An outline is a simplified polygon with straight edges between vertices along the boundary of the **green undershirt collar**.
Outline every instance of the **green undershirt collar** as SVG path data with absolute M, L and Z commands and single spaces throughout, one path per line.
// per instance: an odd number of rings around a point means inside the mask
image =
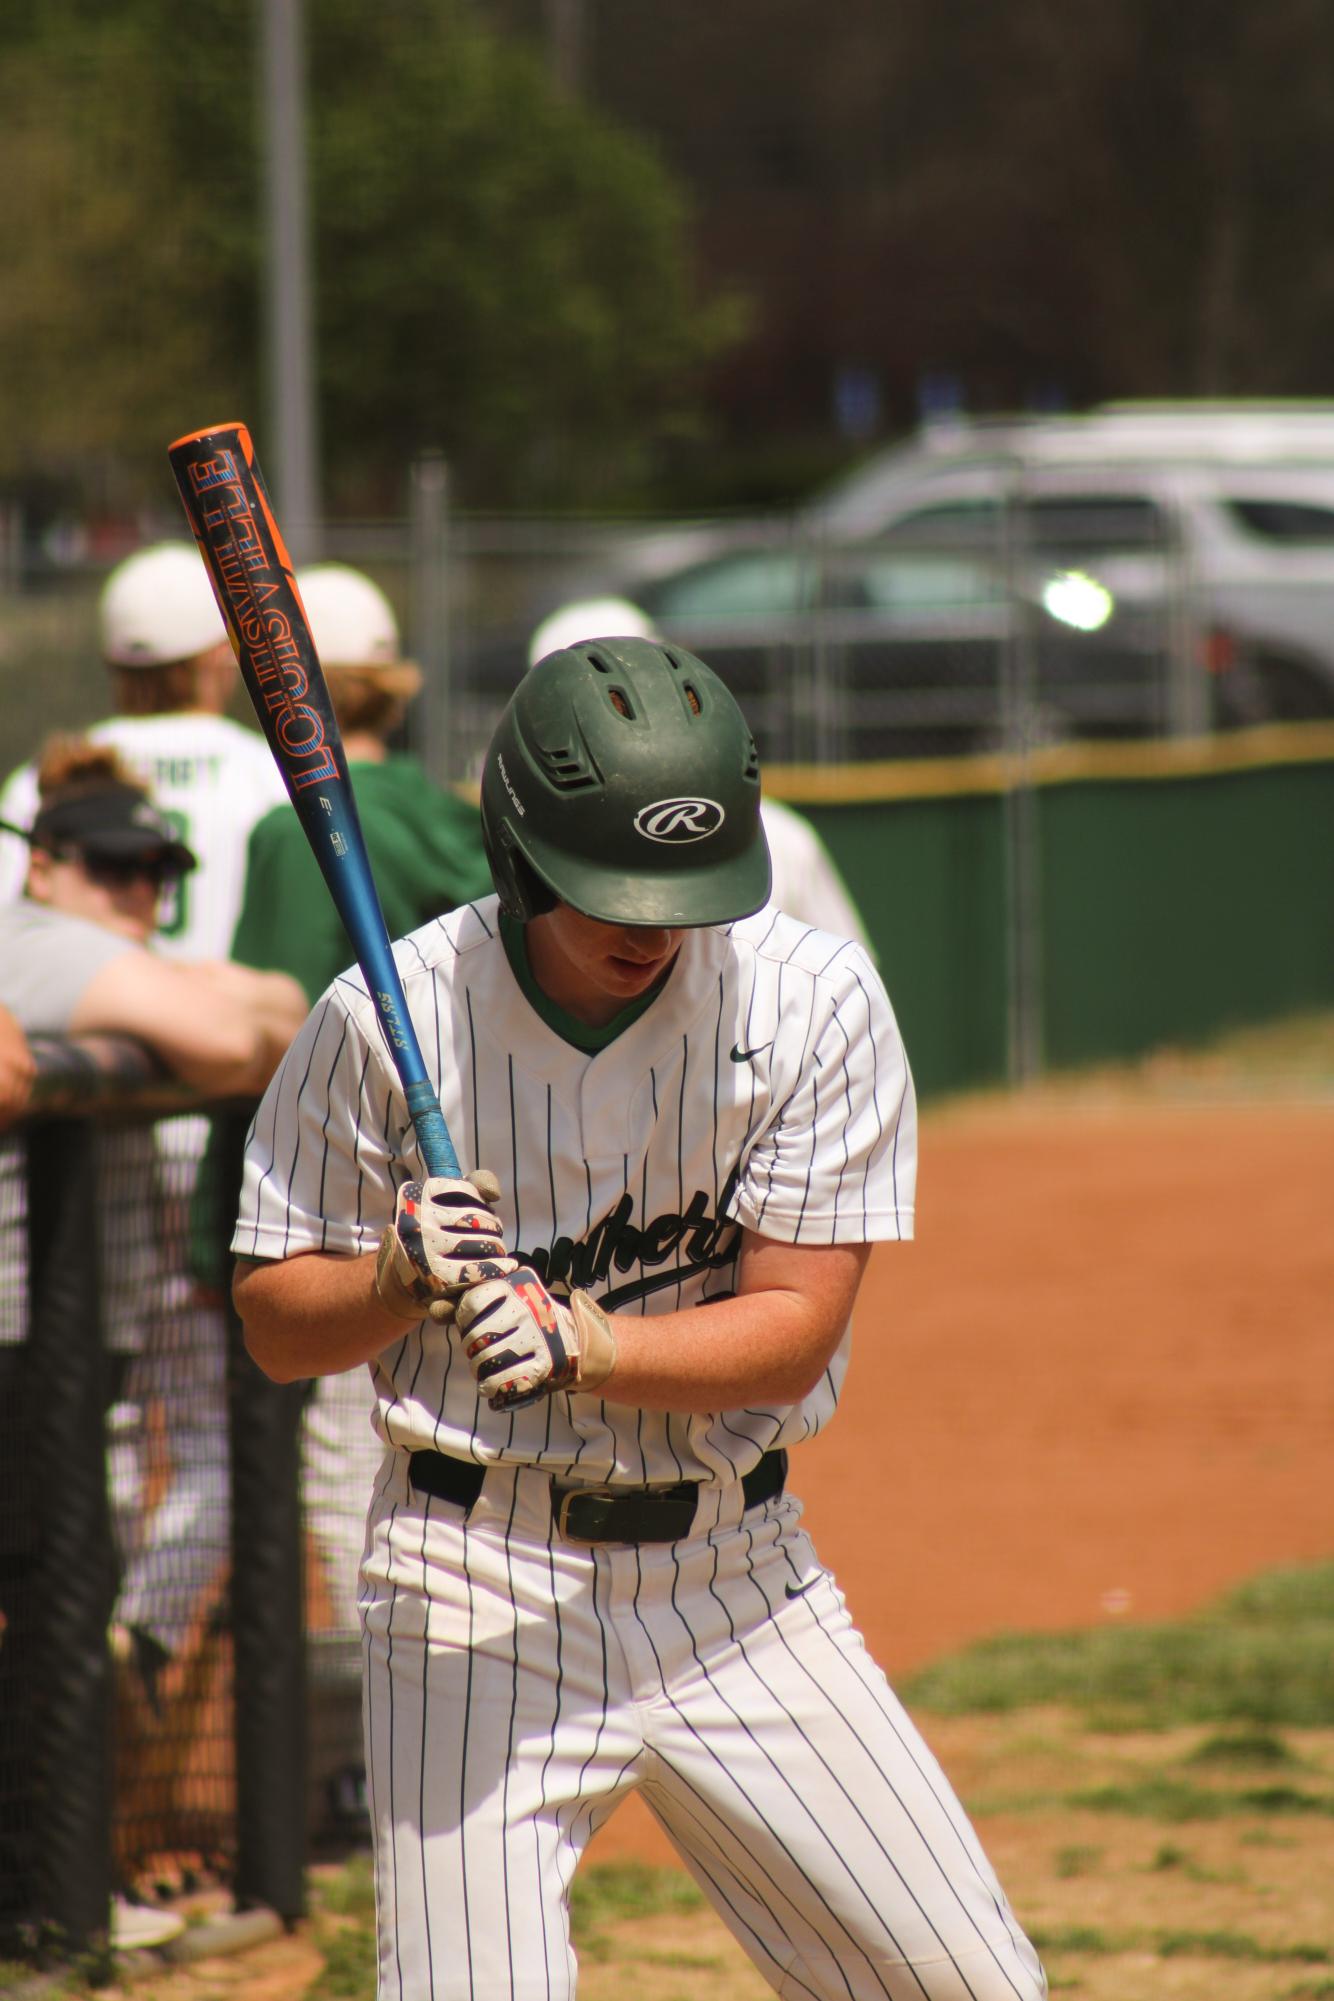
M 607 1047 L 648 1009 L 670 976 L 671 966 L 646 993 L 638 997 L 603 1026 L 593 1026 L 578 1019 L 559 1006 L 543 992 L 533 976 L 527 955 L 524 925 L 501 911 L 499 919 L 500 935 L 510 967 L 525 997 L 538 1015 L 558 1036 L 584 1053 L 593 1054 Z

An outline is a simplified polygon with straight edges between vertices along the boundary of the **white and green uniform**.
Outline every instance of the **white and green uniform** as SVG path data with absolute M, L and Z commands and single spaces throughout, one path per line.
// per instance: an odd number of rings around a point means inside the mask
M 380 1904 L 380 1996 L 558 2001 L 575 1987 L 565 1899 L 580 1852 L 620 1799 L 637 1788 L 754 1961 L 783 1995 L 1034 2001 L 1042 1974 L 948 1785 L 851 1625 L 841 1596 L 800 1527 L 801 1505 L 767 1477 L 753 1506 L 744 1491 L 832 1417 L 849 1358 L 847 1333 L 813 1391 L 798 1403 L 668 1415 L 569 1393 L 503 1413 L 481 1401 L 454 1333 L 428 1322 L 393 1341 L 370 1367 L 385 1454 L 370 1509 L 362 1571 L 367 1751 Z M 912 1081 L 891 1008 L 864 949 L 767 908 L 736 924 L 688 931 L 667 982 L 603 1046 L 540 1002 L 492 897 L 421 928 L 395 947 L 407 1000 L 460 1157 L 498 1174 L 507 1244 L 559 1289 L 580 1283 L 618 1314 L 658 1315 L 725 1296 L 734 1285 L 742 1229 L 812 1246 L 911 1236 L 917 1139 Z M 315 1008 L 262 1102 L 251 1136 L 234 1252 L 249 1259 L 371 1251 L 393 1214 L 396 1186 L 423 1172 L 368 997 L 356 975 L 337 980 Z M 674 1542 L 574 1542 L 553 1516 L 552 1478 L 632 1494 L 646 1484 L 698 1483 L 692 1519 Z M 477 1489 L 470 1505 L 440 1495 L 440 1480 Z

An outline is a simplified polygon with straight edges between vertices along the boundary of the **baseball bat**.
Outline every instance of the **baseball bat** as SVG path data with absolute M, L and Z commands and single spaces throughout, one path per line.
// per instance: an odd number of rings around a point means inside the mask
M 247 691 L 365 979 L 400 1082 L 428 1175 L 460 1178 L 458 1159 L 411 1022 L 370 866 L 338 725 L 290 561 L 246 427 L 222 423 L 188 434 L 169 445 L 168 454 L 188 521 L 206 567 Z

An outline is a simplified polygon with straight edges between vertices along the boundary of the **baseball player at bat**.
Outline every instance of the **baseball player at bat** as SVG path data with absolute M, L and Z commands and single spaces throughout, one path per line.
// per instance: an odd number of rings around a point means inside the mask
M 236 1298 L 252 1356 L 278 1381 L 369 1365 L 384 1455 L 369 1512 L 360 1588 L 382 1998 L 565 2001 L 576 1991 L 567 1897 L 580 1853 L 620 1800 L 637 1789 L 774 1991 L 824 2001 L 1037 2001 L 1044 1975 L 948 1783 L 856 1632 L 788 1489 L 788 1452 L 832 1419 L 848 1363 L 850 1316 L 872 1243 L 912 1235 L 916 1128 L 912 1080 L 890 1003 L 863 947 L 790 919 L 771 904 L 754 743 L 734 701 L 705 663 L 668 644 L 614 637 L 553 652 L 521 681 L 492 738 L 481 783 L 484 833 L 497 893 L 420 928 L 395 948 L 408 1006 L 461 1158 L 488 1165 L 465 1180 L 427 1176 L 364 982 L 344 975 L 320 999 L 263 1100 L 251 1138 L 236 1236 Z

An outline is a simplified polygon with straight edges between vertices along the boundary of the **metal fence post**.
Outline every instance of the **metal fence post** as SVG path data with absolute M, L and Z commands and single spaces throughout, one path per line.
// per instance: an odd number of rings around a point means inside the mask
M 264 1906 L 291 1923 L 305 1914 L 307 1719 L 302 1530 L 299 1487 L 301 1414 L 305 1384 L 278 1386 L 264 1377 L 245 1351 L 240 1324 L 228 1296 L 228 1390 L 232 1493 L 232 1612 L 234 1639 L 237 1848 L 235 1894 L 238 1907 Z M 218 1177 L 219 1227 L 229 1243 L 249 1114 L 223 1113 Z
M 1207 734 L 1213 726 L 1213 691 L 1204 667 L 1204 645 L 1206 634 L 1197 609 L 1198 592 L 1190 552 L 1181 536 L 1166 550 L 1165 565 L 1168 581 L 1166 725 L 1169 736 L 1194 737 Z
M 424 687 L 417 709 L 421 740 L 415 747 L 431 775 L 443 782 L 463 775 L 462 763 L 453 752 L 455 737 L 451 727 L 451 677 L 449 563 L 449 484 L 447 463 L 440 452 L 428 452 L 417 459 L 412 468 L 411 511 L 410 638 L 414 656 L 423 670 Z
M 106 1479 L 105 1424 L 108 1378 L 99 1309 L 99 1257 L 90 1221 L 97 1214 L 98 1137 L 90 1121 L 57 1119 L 31 1126 L 27 1139 L 30 1296 L 29 1383 L 41 1383 L 41 1410 L 31 1420 L 41 1430 L 35 1456 L 41 1468 L 40 1561 L 36 1614 L 37 1695 L 35 1733 L 38 1925 L 54 1934 L 63 1955 L 92 1951 L 106 1958 L 112 1884 L 113 1686 L 107 1634 L 115 1591 L 115 1557 Z
M 1007 493 L 1002 513 L 1003 556 L 1009 612 L 1001 654 L 1003 739 L 1007 770 L 1002 803 L 1007 936 L 1009 1074 L 1013 1084 L 1033 1080 L 1042 1070 L 1044 993 L 1041 899 L 1041 851 L 1037 796 L 1032 766 L 1039 689 L 1033 615 L 1023 583 L 1029 559 L 1020 486 Z

